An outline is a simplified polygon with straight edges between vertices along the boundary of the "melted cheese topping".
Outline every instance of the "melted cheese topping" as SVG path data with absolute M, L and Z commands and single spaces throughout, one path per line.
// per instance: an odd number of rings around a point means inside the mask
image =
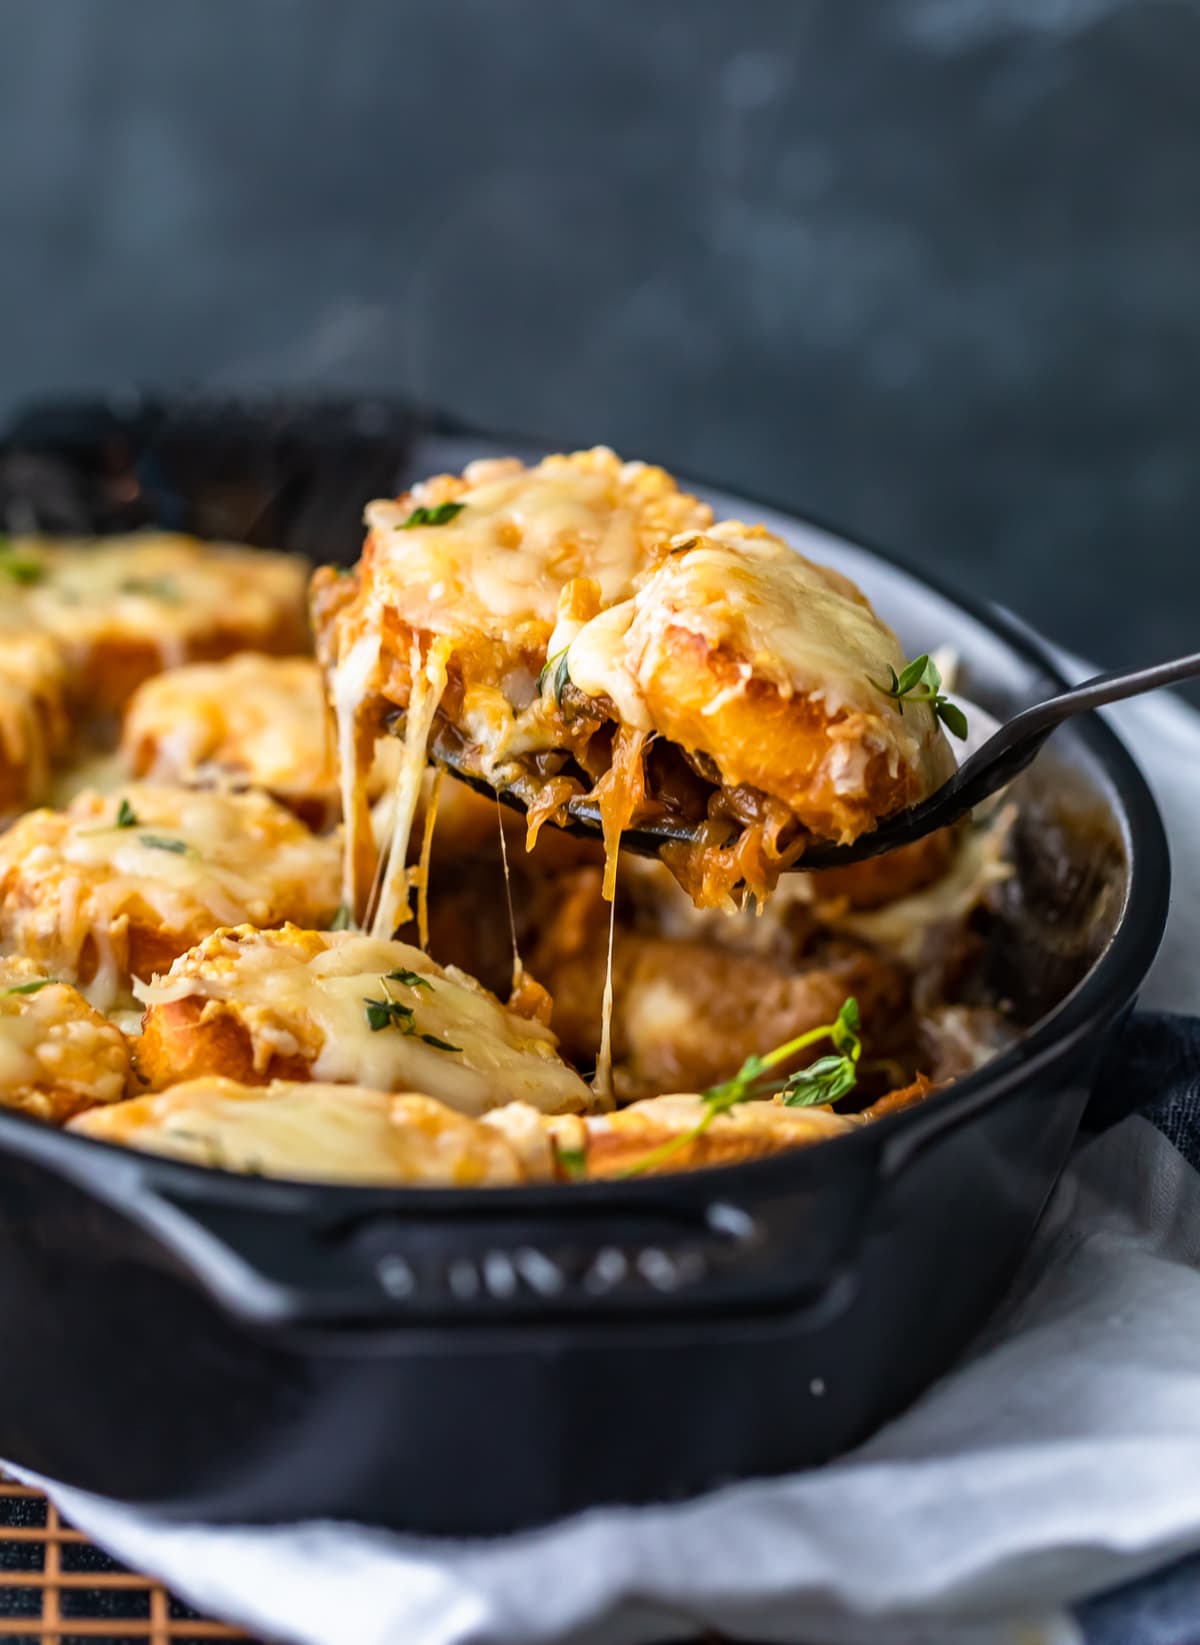
M 729 698 L 745 694 L 753 680 L 770 682 L 785 699 L 799 694 L 822 705 L 827 716 L 860 715 L 870 724 L 860 745 L 838 741 L 832 749 L 834 788 L 856 793 L 861 782 L 862 750 L 885 749 L 892 774 L 905 770 L 927 772 L 927 786 L 934 786 L 948 753 L 931 708 L 911 703 L 902 714 L 871 682 L 903 669 L 906 659 L 897 637 L 877 616 L 853 584 L 832 569 L 814 564 L 766 530 L 727 521 L 699 538 L 684 538 L 637 593 L 621 605 L 601 613 L 573 636 L 567 653 L 571 682 L 587 695 L 610 697 L 625 724 L 648 732 L 660 729 L 646 694 L 664 659 L 677 652 L 680 634 L 695 636 L 709 653 L 723 651 L 737 659 L 737 678 L 703 704 L 702 715 L 714 716 Z M 707 750 L 719 761 L 720 748 Z
M 130 1048 L 120 1030 L 97 1014 L 74 988 L 46 978 L 39 967 L 18 956 L 0 960 L 0 1105 L 24 1110 L 40 1118 L 61 1121 L 91 1105 L 115 1102 L 124 1095 L 130 1072 Z
M 34 623 L 61 638 L 76 661 L 85 661 L 92 647 L 105 640 L 142 641 L 156 649 L 164 667 L 185 661 L 194 643 L 217 631 L 237 631 L 251 644 L 258 635 L 266 642 L 290 636 L 297 650 L 303 643 L 306 566 L 299 558 L 159 532 L 83 541 L 31 538 L 11 538 L 13 551 L 40 562 L 44 574 L 21 592 L 21 603 Z
M 571 587 L 584 583 L 606 602 L 622 598 L 634 589 L 670 533 L 711 521 L 711 509 L 679 491 L 665 471 L 638 463 L 623 463 L 604 447 L 525 466 L 515 459 L 472 463 L 461 476 L 436 476 L 397 501 L 374 502 L 366 509 L 369 532 L 358 592 L 337 605 L 332 636 L 322 635 L 322 651 L 331 657 L 331 695 L 337 719 L 347 837 L 344 901 L 361 916 L 374 865 L 361 808 L 353 811 L 368 753 L 362 726 L 387 683 L 388 657 L 381 653 L 385 620 L 407 627 L 406 690 L 391 699 L 417 713 L 406 739 L 414 761 L 440 697 L 448 671 L 454 673 L 457 695 L 455 719 L 482 750 L 488 769 L 515 754 L 552 745 L 555 737 L 535 681 L 561 602 L 572 609 Z M 407 838 L 403 806 L 396 805 L 390 877 L 374 928 L 407 907 L 407 881 L 401 878 Z M 407 525 L 415 509 L 455 505 L 459 511 L 439 525 Z
M 584 1110 L 595 1103 L 585 1083 L 557 1057 L 555 1036 L 543 1024 L 515 1015 L 463 971 L 438 966 L 418 948 L 351 932 L 319 933 L 288 927 L 279 932 L 219 932 L 136 993 L 150 1008 L 190 997 L 229 1004 L 251 1037 L 257 1069 L 265 1070 L 273 1056 L 301 1056 L 309 1062 L 314 1079 L 363 1085 L 382 1090 L 417 1090 L 437 1097 L 463 1113 L 478 1114 L 507 1101 L 523 1101 L 547 1112 Z M 396 1010 L 376 1028 L 368 1008 L 371 1001 Z M 388 975 L 394 971 L 421 978 L 416 983 Z
M 523 1146 L 533 1114 L 502 1110 L 504 1124 L 473 1121 L 425 1095 L 389 1093 L 343 1085 L 283 1082 L 255 1088 L 218 1078 L 185 1082 L 164 1092 L 81 1117 L 71 1128 L 92 1137 L 206 1165 L 289 1178 L 416 1186 L 503 1186 L 528 1180 L 538 1165 L 537 1155 Z M 551 1155 L 543 1142 L 541 1172 L 549 1177 Z
M 264 788 L 281 798 L 337 805 L 337 758 L 328 736 L 322 675 L 315 659 L 243 653 L 221 662 L 194 664 L 156 675 L 139 687 L 125 712 L 121 750 L 132 773 L 159 781 L 194 783 L 224 781 Z
M 551 456 L 530 469 L 513 459 L 472 463 L 461 478 L 439 476 L 397 502 L 374 502 L 366 509 L 371 535 L 372 595 L 403 615 L 412 627 L 462 639 L 483 633 L 507 647 L 527 629 L 544 642 L 554 624 L 560 592 L 574 579 L 585 575 L 598 583 L 605 604 L 625 597 L 646 567 L 651 546 L 673 532 L 709 523 L 711 510 L 682 492 L 664 471 L 639 463 L 622 463 L 610 450 L 601 448 L 568 456 Z M 405 526 L 415 507 L 449 503 L 462 505 L 453 519 L 439 526 Z
M 407 862 L 409 840 L 421 793 L 433 720 L 447 682 L 446 663 L 450 643 L 443 638 L 435 641 L 427 658 L 422 661 L 417 643 L 413 644 L 412 674 L 413 682 L 403 738 L 403 751 L 393 791 L 390 838 L 382 881 L 371 929 L 374 936 L 388 938 L 410 918 L 409 887 L 420 871 L 410 871 Z
M 315 924 L 327 923 L 338 904 L 339 840 L 314 836 L 285 809 L 261 793 L 234 794 L 130 784 L 120 794 L 137 819 L 133 826 L 117 827 L 118 798 L 82 793 L 65 812 L 38 811 L 27 814 L 0 838 L 0 940 L 38 960 L 62 978 L 77 982 L 88 966 L 84 992 L 100 1009 L 110 1008 L 127 988 L 140 939 L 155 952 L 179 953 L 218 926 L 244 923 L 271 926 L 295 915 Z

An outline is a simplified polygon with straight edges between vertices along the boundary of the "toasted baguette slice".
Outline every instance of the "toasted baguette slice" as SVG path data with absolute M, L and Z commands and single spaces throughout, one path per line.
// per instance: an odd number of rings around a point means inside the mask
M 710 523 L 707 508 L 680 493 L 664 473 L 592 452 L 440 478 L 394 503 L 371 504 L 363 560 L 349 578 L 320 571 L 314 581 L 314 618 L 337 718 L 348 816 L 357 793 L 360 818 L 348 831 L 345 895 L 362 913 L 375 865 L 362 819 L 362 771 L 380 726 L 400 709 L 405 747 L 393 844 L 373 929 L 390 934 L 407 908 L 405 849 L 420 769 L 429 754 L 522 799 L 533 838 L 544 822 L 566 822 L 573 801 L 598 803 L 611 861 L 605 891 L 611 896 L 618 836 L 628 826 L 667 818 L 696 831 L 696 846 L 669 850 L 664 857 L 698 904 L 731 907 L 749 889 L 762 899 L 812 836 L 849 842 L 891 813 L 924 797 L 953 771 L 953 760 L 930 706 L 897 704 L 882 688 L 906 664 L 899 642 L 846 577 L 810 562 L 761 527 Z
M 27 813 L 0 837 L 0 944 L 43 965 L 48 973 L 79 985 L 100 1010 L 129 999 L 132 979 L 151 975 L 220 926 L 250 921 L 266 928 L 293 918 L 310 925 L 329 924 L 337 909 L 340 847 L 337 835 L 317 837 L 282 806 L 258 791 L 236 794 L 130 783 L 114 795 L 84 791 L 63 811 L 40 810 Z
M 279 1081 L 251 1087 L 219 1076 L 186 1081 L 156 1095 L 143 1096 L 106 1111 L 94 1110 L 73 1123 L 72 1129 L 90 1137 L 209 1166 L 291 1179 L 405 1186 L 479 1187 L 505 1186 L 553 1177 L 553 1151 L 532 1110 L 509 1118 L 504 1125 L 470 1119 L 429 1096 L 411 1093 L 395 1094 L 345 1085 Z
M 420 949 L 351 932 L 320 932 L 289 925 L 269 932 L 244 927 L 216 932 L 137 992 L 147 1006 L 138 1056 L 140 1074 L 159 1088 L 187 1079 L 223 1073 L 249 1084 L 279 1078 L 355 1084 L 381 1090 L 419 1090 L 473 1116 L 510 1101 L 522 1101 L 547 1112 L 580 1111 L 599 1105 L 591 1090 L 557 1055 L 555 1037 L 546 1026 L 510 1010 L 466 973 L 436 964 Z
M 49 977 L 39 966 L 21 957 L 0 958 L 0 1104 L 58 1124 L 92 1106 L 114 1103 L 125 1096 L 131 1077 L 131 1055 L 128 1041 L 119 1029 L 96 1012 L 74 987 Z

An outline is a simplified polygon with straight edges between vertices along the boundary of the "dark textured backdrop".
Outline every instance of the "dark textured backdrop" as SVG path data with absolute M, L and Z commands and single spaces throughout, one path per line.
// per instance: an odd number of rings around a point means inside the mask
M 370 0 L 4 0 L 0 10 L 0 314 L 4 315 L 0 411 L 29 394 L 114 384 L 333 385 L 409 393 L 474 418 L 573 442 L 599 440 L 817 512 L 1009 602 L 1065 642 L 1109 662 L 1200 644 L 1200 93 L 1200 2 L 1186 0 Z

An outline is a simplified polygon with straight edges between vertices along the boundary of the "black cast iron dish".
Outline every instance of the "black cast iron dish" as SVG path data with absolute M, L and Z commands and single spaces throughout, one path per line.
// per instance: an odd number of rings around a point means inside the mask
M 197 1168 L 109 1148 L 0 1110 L 0 1456 L 72 1484 L 187 1516 L 263 1521 L 330 1515 L 442 1533 L 498 1533 L 598 1503 L 670 1499 L 731 1478 L 818 1464 L 856 1443 L 923 1389 L 966 1343 L 1005 1285 L 1074 1143 L 1099 1056 L 1147 970 L 1165 923 L 1169 867 L 1161 824 L 1142 778 L 1109 730 L 1096 721 L 1066 728 L 1023 786 L 1019 887 L 990 957 L 991 981 L 1031 1025 L 1015 1048 L 921 1107 L 829 1143 L 740 1167 L 636 1181 L 490 1191 L 389 1191 L 293 1185 Z M 361 500 L 441 463 L 410 416 L 380 407 L 251 408 L 197 405 L 53 408 L 22 421 L 0 453 L 0 506 L 64 529 L 122 529 L 146 520 L 355 558 Z M 1006 620 L 945 595 L 888 560 L 826 535 L 812 550 L 859 579 L 914 653 L 950 639 L 965 660 L 964 692 L 1000 716 L 1057 682 L 1040 648 Z

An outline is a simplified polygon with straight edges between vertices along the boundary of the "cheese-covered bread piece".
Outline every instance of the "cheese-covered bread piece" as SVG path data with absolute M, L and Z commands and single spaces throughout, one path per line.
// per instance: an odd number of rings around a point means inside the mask
M 121 1031 L 92 1008 L 74 987 L 47 976 L 36 964 L 20 957 L 0 958 L 0 1106 L 14 1108 L 51 1122 L 61 1122 L 93 1106 L 115 1103 L 124 1096 L 130 1080 L 130 1046 Z
M 71 1124 L 80 1134 L 199 1164 L 290 1179 L 404 1186 L 474 1187 L 510 1185 L 553 1177 L 553 1151 L 535 1113 L 513 1114 L 507 1109 L 474 1121 L 429 1096 L 313 1082 L 275 1081 L 263 1087 L 216 1077 L 186 1081 L 158 1094 L 127 1101 L 108 1111 L 94 1110 Z
M 338 817 L 339 797 L 336 757 L 326 709 L 322 675 L 315 660 L 305 657 L 282 657 L 246 652 L 222 661 L 187 665 L 157 674 L 137 688 L 124 714 L 121 749 L 126 768 L 134 777 L 183 784 L 262 788 L 315 827 L 326 827 Z
M 683 1093 L 662 1095 L 637 1102 L 608 1114 L 548 1119 L 545 1123 L 553 1137 L 560 1174 L 596 1180 L 734 1164 L 831 1139 L 922 1101 L 933 1090 L 928 1079 L 920 1079 L 887 1095 L 861 1112 L 840 1113 L 827 1106 L 790 1107 L 777 1100 L 750 1099 L 713 1115 L 701 1094 Z
M 0 818 L 44 799 L 53 762 L 65 751 L 70 737 L 67 707 L 68 671 L 62 649 L 52 636 L 21 626 L 20 612 L 9 608 L 2 570 L 4 555 L 0 552 Z
M 708 1113 L 703 1098 L 695 1094 L 670 1094 L 650 1098 L 582 1122 L 569 1119 L 552 1123 L 558 1155 L 576 1161 L 575 1173 L 592 1180 L 732 1164 L 825 1140 L 857 1128 L 865 1122 L 860 1115 L 838 1113 L 827 1107 L 790 1108 L 770 1100 L 749 1100 L 716 1115 L 698 1135 L 692 1135 Z M 672 1152 L 660 1161 L 648 1157 L 669 1146 Z
M 375 866 L 363 807 L 362 780 L 382 717 L 398 707 L 407 711 L 408 768 L 402 773 L 392 860 L 397 877 L 385 883 L 375 930 L 394 931 L 407 899 L 401 872 L 418 781 L 435 715 L 468 737 L 483 773 L 524 752 L 554 746 L 540 704 L 538 679 L 562 605 L 596 607 L 628 597 L 675 533 L 708 525 L 712 510 L 680 490 L 665 471 L 598 449 L 546 458 L 529 468 L 515 459 L 476 462 L 460 476 L 439 475 L 394 501 L 373 502 L 367 509 L 368 533 L 361 563 L 349 577 L 323 567 L 313 579 L 313 610 L 320 654 L 330 674 L 330 693 L 338 718 L 345 815 L 349 818 L 347 899 L 362 909 Z
M 581 1111 L 598 1104 L 589 1088 L 559 1057 L 551 1030 L 510 1010 L 466 973 L 438 965 L 416 947 L 349 932 L 312 931 L 290 925 L 270 932 L 244 927 L 216 932 L 136 992 L 147 1006 L 137 1060 L 142 1077 L 156 1088 L 218 1072 L 251 1084 L 279 1078 L 355 1084 L 379 1090 L 420 1091 L 474 1116 L 515 1100 L 547 1112 Z
M 393 930 L 408 901 L 403 852 L 419 768 L 429 754 L 518 798 L 527 810 L 531 839 L 546 820 L 565 824 L 584 803 L 600 813 L 610 862 L 605 894 L 612 896 L 618 836 L 631 825 L 668 822 L 697 841 L 663 856 L 698 905 L 733 908 L 748 890 L 763 899 L 811 837 L 847 842 L 933 791 L 955 767 L 932 706 L 888 696 L 889 682 L 906 664 L 899 641 L 848 578 L 806 559 L 764 528 L 733 521 L 712 526 L 708 508 L 676 491 L 668 476 L 595 452 L 435 481 L 395 503 L 371 504 L 363 560 L 350 578 L 320 571 L 313 583 L 319 646 L 337 713 L 348 805 L 374 728 L 390 704 L 407 712 L 398 841 L 375 913 L 375 930 Z M 375 862 L 355 824 L 348 837 L 346 900 L 362 910 Z M 636 496 L 654 507 L 630 508 L 631 476 Z
M 672 550 L 634 595 L 580 625 L 565 621 L 549 642 L 567 681 L 588 699 L 612 703 L 620 725 L 683 749 L 694 772 L 715 780 L 706 802 L 706 835 L 698 851 L 678 850 L 665 856 L 701 905 L 721 900 L 732 869 L 755 888 L 769 889 L 796 827 L 818 838 L 849 842 L 876 825 L 880 819 L 923 798 L 954 772 L 954 760 L 930 705 L 899 705 L 877 685 L 906 666 L 900 643 L 849 578 L 812 562 L 765 529 L 727 522 L 672 543 Z
M 191 660 L 220 658 L 245 648 L 287 654 L 309 649 L 305 604 L 306 564 L 296 557 L 162 533 L 145 534 L 83 541 L 34 538 L 11 538 L 11 550 L 27 569 L 12 599 L 29 624 L 54 636 L 64 647 L 71 673 L 73 695 L 82 712 L 99 715 L 119 710 L 140 682 L 162 669 Z
M 328 924 L 337 910 L 340 846 L 336 835 L 317 837 L 281 805 L 258 791 L 236 794 L 130 783 L 117 794 L 82 793 L 64 811 L 30 811 L 0 837 L 0 945 L 39 962 L 53 975 L 77 983 L 101 1010 L 128 996 L 131 979 L 166 969 L 174 958 L 220 926 L 245 922 L 268 927 L 292 918 L 311 925 Z

